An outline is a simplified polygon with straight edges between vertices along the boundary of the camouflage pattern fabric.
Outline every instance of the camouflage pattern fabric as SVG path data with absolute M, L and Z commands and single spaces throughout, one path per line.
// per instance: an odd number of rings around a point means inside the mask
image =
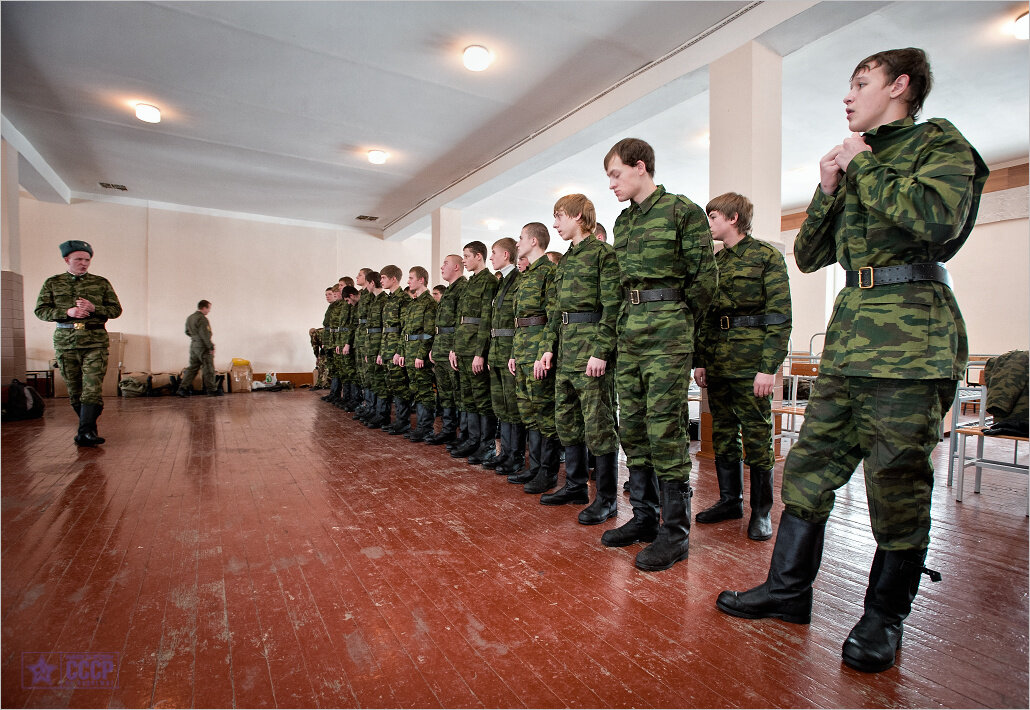
M 1007 419 L 1020 419 L 1025 422 L 1030 416 L 1030 403 L 1028 403 L 1028 368 L 1030 368 L 1030 352 L 1023 350 L 1013 350 L 987 361 L 984 372 L 984 380 L 987 387 L 985 402 L 986 411 L 992 415 L 996 421 Z
M 539 356 L 548 333 L 544 324 L 517 328 L 513 339 L 512 356 L 518 365 L 516 379 L 516 399 L 520 419 L 527 428 L 540 432 L 545 437 L 553 437 L 556 433 L 554 406 L 554 369 L 542 380 L 534 380 L 533 364 Z M 544 255 L 533 262 L 522 275 L 514 300 L 514 317 L 521 318 L 547 316 L 556 297 L 554 283 L 555 265 Z
M 376 359 L 380 352 L 382 343 L 382 334 L 381 330 L 383 326 L 382 313 L 384 304 L 388 298 L 388 293 L 384 290 L 374 297 L 369 304 L 367 329 L 380 329 L 380 333 L 367 333 L 366 339 L 368 371 L 369 375 L 369 388 L 380 397 L 385 397 L 390 394 L 386 377 L 386 365 L 377 365 Z
M 454 350 L 458 356 L 460 390 L 461 394 L 459 408 L 463 411 L 481 414 L 492 414 L 489 372 L 485 369 L 477 375 L 472 370 L 472 361 L 475 356 L 489 357 L 491 301 L 498 287 L 498 282 L 489 269 L 484 268 L 469 280 L 460 297 L 457 310 L 458 323 L 454 343 Z M 479 324 L 463 324 L 459 321 L 464 317 L 480 318 Z
M 589 377 L 583 372 L 567 372 L 559 370 L 555 377 L 555 428 L 562 445 L 566 447 L 585 443 L 590 453 L 600 456 L 619 451 L 619 439 L 615 424 L 614 404 L 611 400 L 611 387 L 609 381 L 613 374 L 607 371 L 603 377 Z
M 407 399 L 409 386 L 405 369 L 396 365 L 392 361 L 394 354 L 404 355 L 404 346 L 400 330 L 403 324 L 405 311 L 410 304 L 412 299 L 399 286 L 395 291 L 389 294 L 383 305 L 382 312 L 382 322 L 384 330 L 380 347 L 380 352 L 385 368 L 388 393 L 394 396 Z M 397 332 L 387 333 L 385 329 L 396 328 Z
M 712 431 L 713 446 L 716 457 L 728 461 L 739 461 L 743 459 L 747 465 L 771 470 L 775 463 L 773 447 L 773 423 L 771 413 L 772 396 L 755 397 L 753 380 L 728 377 L 709 377 L 707 388 L 709 405 L 712 417 Z
M 864 466 L 866 489 L 873 533 L 879 548 L 891 550 L 925 549 L 929 543 L 931 493 L 934 480 L 930 456 L 938 441 L 942 414 L 952 405 L 956 382 L 949 380 L 924 380 L 910 381 L 882 378 L 845 377 L 820 374 L 808 403 L 798 442 L 789 451 L 784 470 L 781 497 L 789 513 L 809 522 L 824 522 L 829 516 L 835 500 L 834 491 L 846 484 L 860 461 Z
M 191 337 L 188 366 L 183 373 L 182 380 L 182 386 L 186 389 L 191 389 L 193 381 L 198 371 L 202 371 L 203 390 L 208 393 L 216 391 L 216 381 L 213 354 L 214 345 L 211 338 L 211 329 L 210 324 L 206 316 L 198 310 L 188 317 L 185 324 L 185 333 Z
M 460 386 L 457 372 L 449 365 L 449 354 L 454 344 L 454 332 L 449 333 L 437 333 L 434 338 L 432 347 L 438 402 L 439 406 L 447 408 L 457 407 L 460 394 Z M 436 327 L 441 328 L 456 327 L 456 317 L 458 302 L 462 292 L 467 284 L 467 279 L 462 275 L 446 288 L 438 305 L 436 316 Z
M 619 338 L 616 383 L 620 409 L 620 436 L 630 469 L 653 470 L 661 480 L 688 482 L 690 473 L 688 393 L 696 324 L 705 316 L 718 286 L 718 275 L 707 218 L 703 210 L 684 196 L 669 194 L 660 184 L 648 198 L 623 210 L 614 225 L 614 249 L 617 254 L 625 297 L 619 322 Z M 683 289 L 685 300 L 660 301 L 631 304 L 628 299 L 630 290 Z
M 329 332 L 329 346 L 331 350 L 330 363 L 330 376 L 342 379 L 344 364 L 343 356 L 335 350 L 341 345 L 341 337 L 340 330 L 344 321 L 349 317 L 350 305 L 344 298 L 333 303 L 334 307 L 329 315 L 329 329 L 333 332 Z
M 438 306 L 430 291 L 426 290 L 410 303 L 405 309 L 403 326 L 405 367 L 409 384 L 408 399 L 431 407 L 435 406 L 436 399 L 433 386 L 434 378 L 433 368 L 429 360 L 429 354 L 432 348 L 432 338 L 411 341 L 406 339 L 408 335 L 432 336 L 435 331 Z M 415 359 L 424 360 L 423 368 L 416 368 Z
M 334 345 L 334 334 L 329 330 L 334 327 L 333 321 L 342 301 L 336 301 L 327 305 L 327 307 L 323 318 L 322 343 L 323 348 L 331 350 Z
M 47 279 L 41 288 L 34 312 L 37 318 L 44 321 L 82 324 L 83 328 L 56 328 L 53 341 L 62 376 L 66 383 L 72 405 L 85 404 L 102 404 L 102 384 L 107 368 L 109 340 L 107 332 L 103 325 L 106 321 L 121 316 L 122 308 L 112 286 L 105 278 L 89 273 L 78 276 L 66 272 Z M 66 311 L 74 306 L 78 298 L 85 298 L 94 305 L 95 311 L 85 319 L 72 319 Z
M 948 121 L 937 118 L 915 126 L 910 118 L 879 126 L 863 135 L 872 149 L 855 155 L 834 195 L 825 195 L 818 186 L 794 245 L 795 261 L 806 274 L 837 262 L 845 269 L 948 261 L 963 245 L 972 228 L 988 171 L 978 153 Z M 968 352 L 965 325 L 952 290 L 939 282 L 920 281 L 867 288 L 845 287 L 837 296 L 820 363 L 820 374 L 898 379 L 960 379 L 965 369 Z
M 340 363 L 339 368 L 341 380 L 343 384 L 359 383 L 354 341 L 357 319 L 357 303 L 353 306 L 349 304 L 339 324 L 340 330 L 336 343 L 341 350 L 349 344 L 350 350 L 346 355 L 339 353 Z
M 368 365 L 365 359 L 367 354 L 367 333 L 366 333 L 369 305 L 374 298 L 374 294 L 365 287 L 359 292 L 359 300 L 355 310 L 353 338 L 353 347 L 355 358 L 355 365 L 359 382 L 362 388 L 369 388 L 368 371 Z
M 518 409 L 516 389 L 516 380 L 508 368 L 508 361 L 512 356 L 513 336 L 492 336 L 488 360 L 490 371 L 491 405 L 495 416 L 502 422 L 517 423 L 521 421 Z M 491 329 L 514 329 L 514 303 L 522 274 L 513 266 L 509 273 L 502 279 L 491 306 Z
M 544 437 L 553 437 L 557 434 L 555 419 L 555 378 L 553 368 L 543 380 L 535 380 L 533 370 L 533 362 L 517 364 L 516 389 L 516 397 L 520 420 L 529 429 L 539 431 Z
M 315 329 L 310 335 L 310 341 L 316 360 L 313 388 L 325 388 L 330 386 L 330 379 L 328 373 L 328 364 L 322 350 L 321 346 L 322 328 Z

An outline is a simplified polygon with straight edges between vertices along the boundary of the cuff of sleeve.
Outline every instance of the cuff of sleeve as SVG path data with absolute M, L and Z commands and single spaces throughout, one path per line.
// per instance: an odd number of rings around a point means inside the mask
M 819 185 L 817 185 L 811 202 L 807 210 L 807 214 L 811 217 L 819 219 L 825 216 L 834 203 L 837 195 L 841 188 L 840 184 L 833 193 L 828 195 L 824 193 Z
M 861 172 L 877 162 L 872 150 L 867 151 L 862 151 L 856 154 L 849 163 L 846 172 L 847 179 L 855 180 Z

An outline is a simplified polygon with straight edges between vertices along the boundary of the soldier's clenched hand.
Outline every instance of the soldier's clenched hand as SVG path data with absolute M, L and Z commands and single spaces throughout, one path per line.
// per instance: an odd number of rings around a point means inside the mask
M 586 375 L 592 377 L 599 377 L 604 375 L 606 370 L 606 361 L 597 357 L 591 356 L 588 361 L 585 372 Z

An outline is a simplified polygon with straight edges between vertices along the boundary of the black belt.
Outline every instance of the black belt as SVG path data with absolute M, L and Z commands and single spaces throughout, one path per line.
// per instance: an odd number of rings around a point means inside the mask
M 512 337 L 515 333 L 515 329 L 491 329 L 490 333 L 491 337 Z
M 515 321 L 516 328 L 526 327 L 539 325 L 543 325 L 547 323 L 547 316 L 543 315 L 544 316 L 537 316 L 521 318 L 516 318 Z
M 481 323 L 482 318 L 463 316 L 460 322 L 462 324 L 472 324 L 477 325 Z
M 684 300 L 684 293 L 682 289 L 674 288 L 667 288 L 665 289 L 637 290 L 630 290 L 628 296 L 629 302 L 634 305 L 646 302 L 661 301 L 680 301 Z
M 457 327 L 451 326 L 449 327 L 436 327 L 436 334 L 443 334 L 454 333 Z
M 864 267 L 854 271 L 846 271 L 846 286 L 865 289 L 877 286 L 920 281 L 935 281 L 952 287 L 951 276 L 942 262 L 927 263 L 880 267 Z
M 328 328 L 328 332 L 333 333 L 337 333 L 341 331 L 341 329 L 339 328 Z
M 361 325 L 367 324 L 368 320 L 367 318 L 359 318 L 358 320 L 358 324 Z
M 375 334 L 382 333 L 383 329 L 381 328 L 367 328 L 366 331 L 367 334 Z
M 412 335 L 410 334 L 405 336 L 406 341 L 429 340 L 433 338 L 433 334 L 420 334 Z
M 75 322 L 71 323 L 67 322 L 61 322 L 56 324 L 58 329 L 95 330 L 102 330 L 106 329 L 105 324 L 101 323 L 95 323 Z
M 384 333 L 398 333 L 400 332 L 400 328 L 398 327 L 384 327 L 383 330 Z
M 758 314 L 760 315 L 736 316 L 722 315 L 718 317 L 719 329 L 726 330 L 736 327 L 756 327 L 786 323 L 789 318 L 784 314 Z
M 572 323 L 592 323 L 601 321 L 602 312 L 562 312 L 561 323 L 565 325 Z

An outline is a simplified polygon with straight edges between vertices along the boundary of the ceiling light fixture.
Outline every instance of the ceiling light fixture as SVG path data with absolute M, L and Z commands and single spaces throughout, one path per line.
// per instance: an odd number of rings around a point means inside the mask
M 373 164 L 379 165 L 385 163 L 389 157 L 389 153 L 383 150 L 376 149 L 368 151 L 368 161 Z
M 161 119 L 161 113 L 159 109 L 153 105 L 142 103 L 135 103 L 135 109 L 136 117 L 140 120 L 149 123 L 159 123 Z
M 497 219 L 487 219 L 483 221 L 489 231 L 498 231 L 503 223 Z
M 1017 39 L 1026 40 L 1030 37 L 1030 12 L 1025 12 L 1013 22 L 1013 34 Z
M 463 61 L 464 65 L 468 70 L 476 72 L 485 70 L 491 63 L 493 59 L 492 53 L 485 47 L 481 45 L 472 45 L 465 48 L 463 55 Z

